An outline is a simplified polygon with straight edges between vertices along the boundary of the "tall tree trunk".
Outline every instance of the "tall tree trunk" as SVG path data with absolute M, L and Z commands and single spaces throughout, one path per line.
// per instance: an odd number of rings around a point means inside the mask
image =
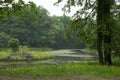
M 97 11 L 97 19 L 98 31 L 97 36 L 98 34 L 97 39 L 98 37 L 97 43 L 97 47 L 99 58 L 99 60 L 100 64 L 104 64 L 104 62 L 108 64 L 112 64 L 111 57 L 111 35 L 110 20 L 109 22 L 110 18 L 110 10 L 111 6 L 110 3 L 111 5 L 111 0 L 98 0 L 97 6 L 98 4 Z M 103 52 L 102 47 L 104 47 L 104 55 L 103 57 Z M 103 44 L 105 45 L 102 45 Z
M 104 13 L 104 20 L 105 18 L 104 22 L 105 26 L 104 27 L 105 31 L 104 29 L 105 32 L 104 33 L 104 60 L 106 64 L 112 64 L 111 57 L 111 33 L 110 20 L 111 20 L 110 13 L 111 4 L 110 1 L 112 0 L 105 0 L 104 3 L 104 7 L 103 5 L 104 9 L 103 11 Z
M 103 39 L 102 28 L 104 26 L 100 25 L 103 23 L 103 10 L 102 12 L 103 8 L 103 6 L 102 8 L 104 0 L 98 0 L 97 3 L 98 7 L 97 8 L 97 27 L 98 25 L 97 34 L 97 47 L 99 59 L 99 63 L 102 64 L 104 64 L 103 56 L 102 47 L 103 41 L 102 43 Z

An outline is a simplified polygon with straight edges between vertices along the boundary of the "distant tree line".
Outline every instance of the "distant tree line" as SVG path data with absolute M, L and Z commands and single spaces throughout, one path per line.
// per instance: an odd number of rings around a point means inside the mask
M 84 44 L 80 45 L 81 46 L 76 47 L 75 42 L 77 39 L 78 38 L 74 35 L 69 39 L 66 38 L 66 34 L 67 30 L 70 25 L 69 24 L 71 20 L 71 18 L 65 15 L 59 17 L 57 16 L 49 16 L 49 12 L 44 8 L 41 6 L 37 7 L 34 3 L 31 2 L 30 4 L 22 7 L 18 13 L 17 11 L 18 15 L 17 13 L 16 15 L 12 13 L 13 14 L 6 14 L 7 16 L 5 20 L 4 21 L 0 20 L 0 48 L 8 47 L 8 46 L 7 42 L 11 39 L 9 38 L 16 38 L 20 41 L 20 45 L 32 47 L 49 47 L 58 49 L 59 48 L 80 48 L 84 47 Z

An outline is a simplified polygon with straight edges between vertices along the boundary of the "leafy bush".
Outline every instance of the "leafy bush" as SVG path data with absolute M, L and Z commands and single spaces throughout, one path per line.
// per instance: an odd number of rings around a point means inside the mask
M 8 45 L 12 50 L 15 54 L 18 50 L 19 52 L 19 40 L 15 38 L 12 38 L 8 41 Z

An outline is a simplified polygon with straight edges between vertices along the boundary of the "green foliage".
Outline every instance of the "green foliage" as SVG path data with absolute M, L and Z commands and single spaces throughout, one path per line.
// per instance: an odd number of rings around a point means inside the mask
M 85 45 L 90 48 L 96 48 L 96 43 L 97 35 L 97 31 L 96 33 L 97 29 L 96 22 L 94 20 L 90 19 L 88 20 L 90 21 L 87 21 L 83 19 L 77 19 L 79 20 L 74 20 L 71 22 L 71 26 L 68 30 L 67 32 L 67 36 L 70 37 L 70 35 L 74 33 L 75 34 L 76 34 L 78 38 L 77 42 L 78 42 L 79 45 L 81 43 L 79 42 L 83 42 L 87 44 Z
M 19 39 L 20 43 L 20 45 L 25 45 L 31 47 L 44 47 L 61 48 L 75 48 L 74 43 L 77 38 L 73 34 L 73 37 L 68 40 L 66 38 L 65 34 L 69 26 L 69 20 L 71 20 L 70 18 L 64 15 L 59 17 L 55 16 L 49 16 L 49 12 L 44 8 L 41 6 L 37 7 L 33 2 L 29 2 L 28 4 L 25 4 L 24 1 L 20 0 L 19 1 L 15 3 L 15 2 L 10 3 L 11 6 L 13 7 L 9 8 L 8 6 L 6 11 L 5 9 L 7 8 L 2 8 L 0 11 L 1 11 L 0 16 L 1 14 L 1 24 L 0 31 L 6 33 L 4 34 L 8 34 L 12 37 Z M 3 45 L 5 45 L 4 43 Z M 3 17 L 5 18 L 2 18 Z
M 8 41 L 11 37 L 5 33 L 4 32 L 0 32 L 0 48 L 7 47 L 8 47 L 7 41 L 8 43 Z
M 5 3 L 12 3 L 13 0 L 5 0 Z
M 19 40 L 15 38 L 12 38 L 8 41 L 8 45 L 12 50 L 15 54 L 18 50 L 19 52 Z
M 3 0 L 1 1 L 0 2 L 1 2 L 0 5 L 0 13 L 1 11 L 0 16 L 0 21 L 1 21 L 5 22 L 7 19 L 7 17 L 14 14 L 15 15 L 20 15 L 20 13 L 18 12 L 20 12 L 22 7 L 28 5 L 23 3 L 25 2 L 21 1 L 23 0 L 18 0 L 17 2 L 13 0 Z
M 61 48 L 71 48 L 75 47 L 74 44 L 76 37 L 74 36 L 68 40 L 66 38 L 65 34 L 69 26 L 70 17 L 63 15 L 65 16 L 59 16 L 61 17 L 55 16 L 49 16 L 49 12 L 44 8 L 42 6 L 38 7 L 35 4 L 31 3 L 29 5 L 21 8 L 21 11 L 18 12 L 23 15 L 14 15 L 8 16 L 7 21 L 4 23 L 1 22 L 0 32 L 1 31 L 2 31 L 7 34 L 8 34 L 12 37 L 19 39 L 20 43 L 20 45 L 32 47 L 42 47 Z M 38 17 L 41 16 L 40 18 Z M 36 14 L 37 12 L 37 16 Z M 33 6 L 35 7 L 32 7 Z
M 115 21 L 114 20 L 114 25 L 115 25 L 112 30 L 113 34 L 112 35 L 112 43 L 113 55 L 115 55 L 120 56 L 120 42 L 119 44 L 120 40 L 120 36 L 119 38 L 120 34 L 120 17 L 117 17 Z M 119 14 L 119 16 L 120 16 L 120 15 Z

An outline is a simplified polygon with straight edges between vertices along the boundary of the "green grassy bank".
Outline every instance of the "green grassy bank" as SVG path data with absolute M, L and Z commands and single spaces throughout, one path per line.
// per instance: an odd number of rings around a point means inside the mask
M 19 51 L 16 55 L 16 53 L 12 53 L 10 49 L 1 49 L 0 52 L 0 61 L 4 61 L 8 60 L 9 55 L 10 56 L 10 60 L 13 61 L 20 61 L 25 60 L 25 56 L 25 55 L 29 55 L 32 56 L 33 60 L 40 60 L 48 58 L 50 58 L 55 57 L 53 55 L 48 53 L 48 52 L 39 51 L 37 50 L 32 50 L 30 47 L 29 49 L 25 50 L 27 49 L 23 50 L 25 49 Z M 24 56 L 22 56 L 23 54 Z M 13 57 L 13 55 L 14 55 L 14 56 Z
M 51 77 L 62 77 L 77 76 L 81 75 L 94 76 L 106 78 L 119 78 L 120 80 L 120 63 L 117 63 L 111 66 L 103 65 L 105 66 L 101 65 L 97 64 L 99 63 L 69 63 L 71 64 L 61 65 L 56 65 L 52 66 L 48 65 L 42 65 L 31 67 L 28 66 L 19 68 L 14 68 L 0 69 L 0 76 L 4 76 L 19 77 L 27 77 L 27 76 L 29 77 L 30 76 L 34 78 L 38 78 Z

